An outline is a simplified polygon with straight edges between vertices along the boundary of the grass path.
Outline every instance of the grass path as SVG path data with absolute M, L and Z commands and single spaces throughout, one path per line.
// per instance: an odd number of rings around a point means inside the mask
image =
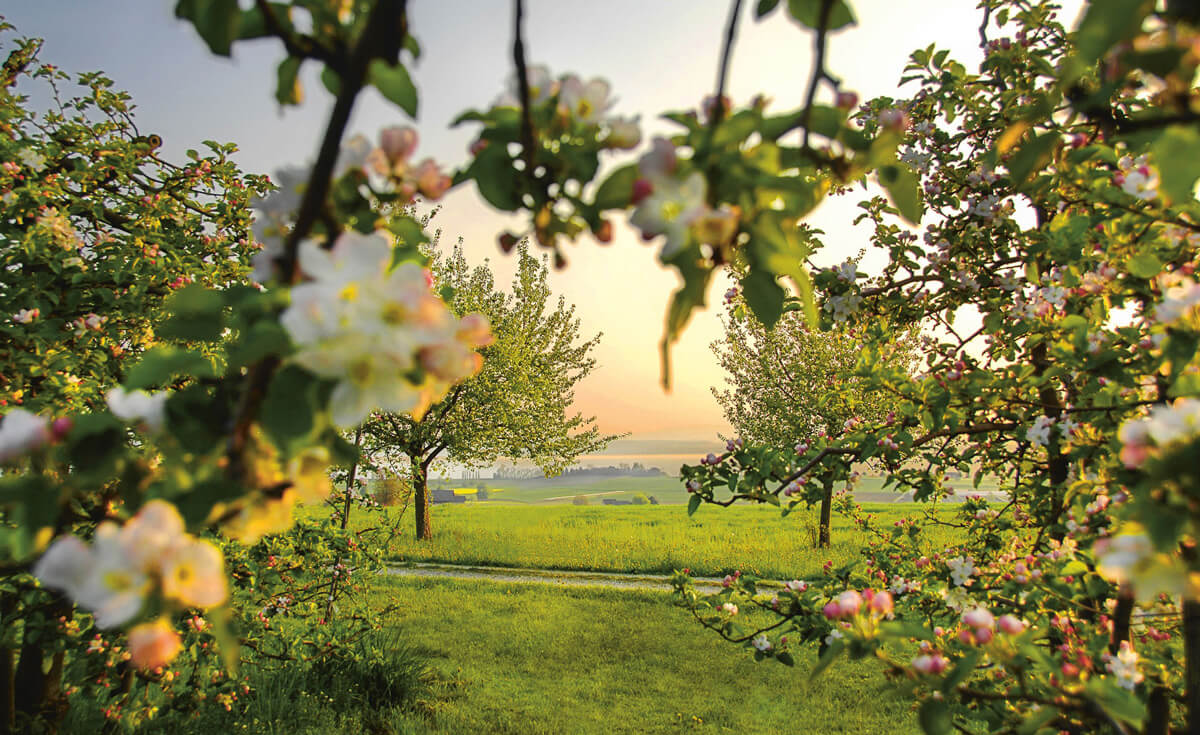
M 875 662 L 839 663 L 813 682 L 807 675 L 815 654 L 805 649 L 795 669 L 772 662 L 755 663 L 747 650 L 724 642 L 698 626 L 662 592 L 569 588 L 489 582 L 388 577 L 373 586 L 373 595 L 401 604 L 402 610 L 389 620 L 428 655 L 442 682 L 440 692 L 426 703 L 430 730 L 441 733 L 553 734 L 697 732 L 907 734 L 919 731 L 907 703 L 888 690 Z

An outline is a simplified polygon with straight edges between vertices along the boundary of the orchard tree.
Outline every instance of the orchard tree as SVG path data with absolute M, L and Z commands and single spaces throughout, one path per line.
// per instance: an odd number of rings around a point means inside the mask
M 76 84 L 66 73 L 37 59 L 41 41 L 21 38 L 13 44 L 0 76 L 0 207 L 0 316 L 0 405 L 63 411 L 97 407 L 139 356 L 160 339 L 190 340 L 197 336 L 177 327 L 155 336 L 152 326 L 166 320 L 165 300 L 185 286 L 221 287 L 245 280 L 249 258 L 256 248 L 249 233 L 251 196 L 266 192 L 267 177 L 243 175 L 228 158 L 235 146 L 210 142 L 204 155 L 192 149 L 182 166 L 159 157 L 160 136 L 140 132 L 132 118 L 130 98 L 100 73 L 80 75 L 77 95 L 62 95 L 62 87 Z M 17 88 L 26 85 L 38 86 L 52 100 L 49 109 L 38 111 Z
M 877 656 L 921 701 L 921 723 L 929 733 L 984 729 L 1088 731 L 1200 727 L 1200 596 L 1196 502 L 1198 302 L 1195 182 L 1200 141 L 1195 14 L 1185 2 L 1095 0 L 1071 34 L 1054 19 L 1053 6 L 1031 0 L 982 0 L 985 63 L 974 72 L 932 47 L 915 53 L 906 74 L 921 87 L 910 101 L 876 100 L 863 109 L 825 65 L 830 34 L 857 21 L 848 0 L 758 1 L 752 11 L 761 22 L 783 15 L 812 33 L 814 61 L 800 108 L 771 113 L 765 94 L 740 107 L 724 95 L 744 3 L 732 1 L 712 97 L 696 109 L 666 112 L 677 133 L 655 139 L 636 162 L 608 161 L 641 141 L 636 121 L 613 115 L 609 84 L 528 65 L 523 48 L 523 0 L 514 0 L 513 82 L 496 102 L 457 119 L 480 128 L 469 162 L 451 176 L 429 158 L 416 163 L 417 131 L 402 126 L 342 142 L 358 94 L 369 85 L 414 117 L 419 95 L 406 68 L 419 53 L 404 0 L 256 3 L 180 1 L 176 7 L 217 55 L 246 40 L 272 39 L 286 52 L 275 73 L 280 104 L 299 103 L 301 67 L 315 62 L 335 100 L 312 167 L 280 177 L 280 191 L 259 208 L 257 287 L 215 283 L 181 289 L 168 303 L 157 343 L 122 377 L 123 391 L 102 405 L 11 408 L 0 425 L 3 580 L 31 610 L 9 634 L 60 630 L 78 646 L 95 627 L 121 669 L 121 686 L 96 692 L 128 723 L 150 716 L 180 674 L 197 700 L 216 677 L 210 667 L 171 668 L 214 634 L 231 661 L 238 651 L 226 619 L 230 561 L 203 533 L 286 547 L 292 505 L 329 496 L 329 468 L 357 457 L 342 435 L 376 411 L 422 416 L 479 367 L 471 353 L 487 341 L 481 320 L 450 310 L 431 289 L 421 223 L 387 212 L 470 181 L 496 209 L 528 214 L 528 232 L 562 262 L 560 243 L 588 232 L 604 242 L 624 214 L 683 280 L 668 308 L 662 357 L 704 299 L 712 274 L 732 261 L 747 264 L 740 285 L 749 309 L 768 327 L 793 303 L 814 327 L 842 314 L 865 342 L 855 374 L 896 397 L 895 418 L 824 438 L 804 450 L 745 444 L 688 471 L 692 512 L 703 502 L 801 502 L 783 493 L 804 476 L 850 480 L 852 463 L 879 458 L 895 485 L 936 496 L 949 468 L 999 478 L 1013 494 L 1005 508 L 965 503 L 963 544 L 925 554 L 919 524 L 891 527 L 868 552 L 869 567 L 829 570 L 822 580 L 794 580 L 770 599 L 737 574 L 717 596 L 701 595 L 680 575 L 681 601 L 708 625 L 786 664 L 796 641 L 824 642 L 822 668 L 842 653 Z M 889 260 L 882 272 L 850 284 L 806 267 L 816 246 L 799 224 L 828 195 L 866 177 L 887 191 L 864 209 Z M 22 707 L 55 722 L 59 643 L 30 635 L 31 655 L 0 679 L 36 683 Z M 917 376 L 886 360 L 884 325 L 919 324 L 937 335 Z M 245 584 L 280 560 L 255 551 L 235 573 Z M 748 632 L 735 621 L 740 602 L 777 621 Z M 66 227 L 52 217 L 29 243 L 61 247 Z M 91 189 L 78 209 L 104 212 L 113 201 Z M 40 158 L 5 162 L 8 175 L 39 172 Z M 206 610 L 213 628 L 192 625 L 185 650 L 179 629 Z M 15 307 L 20 325 L 39 319 L 41 303 Z M 923 648 L 916 658 L 899 657 L 889 640 Z M 499 244 L 510 251 L 520 236 L 505 232 Z
M 873 459 L 885 467 L 887 483 L 923 499 L 944 497 L 950 470 L 998 482 L 1009 494 L 1002 506 L 973 497 L 959 508 L 960 543 L 934 547 L 918 520 L 883 527 L 846 504 L 872 538 L 863 567 L 828 568 L 816 578 L 791 580 L 780 592 L 760 592 L 754 580 L 734 573 L 720 594 L 704 595 L 679 576 L 680 601 L 705 625 L 765 657 L 791 664 L 800 643 L 817 644 L 820 671 L 841 655 L 875 657 L 921 701 L 919 719 L 927 733 L 968 731 L 1195 732 L 1200 726 L 1200 571 L 1194 549 L 1200 522 L 1195 512 L 1200 425 L 1200 320 L 1200 207 L 1193 193 L 1200 142 L 1194 30 L 1166 11 L 1147 18 L 1148 4 L 1094 3 L 1074 34 L 1057 23 L 1051 3 L 984 2 L 980 34 L 986 60 L 973 72 L 934 46 L 916 51 L 903 74 L 917 89 L 909 100 L 871 100 L 855 115 L 867 135 L 888 127 L 902 131 L 900 157 L 921 182 L 918 231 L 880 196 L 863 202 L 864 215 L 874 226 L 870 244 L 888 256 L 882 272 L 851 281 L 829 271 L 814 275 L 824 327 L 840 314 L 864 341 L 854 372 L 868 390 L 893 396 L 894 413 L 802 447 L 741 445 L 683 473 L 697 494 L 692 503 L 772 502 L 791 508 L 796 482 L 816 478 L 852 481 L 851 464 Z M 900 370 L 886 348 L 896 324 L 924 328 L 929 336 L 918 372 Z M 890 642 L 919 645 L 915 656 L 899 656 Z M 761 612 L 763 617 L 737 617 L 742 608 Z
M 517 270 L 508 293 L 498 290 L 487 264 L 470 269 L 460 246 L 434 262 L 433 271 L 437 285 L 452 292 L 449 306 L 458 313 L 482 313 L 490 323 L 493 342 L 478 352 L 483 367 L 471 378 L 460 383 L 421 417 L 394 413 L 376 414 L 364 427 L 368 450 L 401 455 L 407 462 L 412 484 L 417 539 L 428 539 L 431 534 L 430 501 L 427 478 L 430 465 L 440 457 L 466 465 L 491 464 L 501 457 L 529 460 L 548 475 L 556 474 L 572 464 L 578 456 L 601 449 L 615 437 L 601 435 L 592 418 L 573 412 L 574 386 L 591 372 L 596 363 L 591 355 L 601 336 L 582 339 L 575 309 L 561 297 L 554 301 L 547 279 L 547 264 L 530 254 L 524 242 L 517 247 Z
M 736 288 L 725 294 L 731 307 L 723 320 L 726 336 L 711 345 L 725 374 L 726 388 L 711 388 L 737 438 L 729 441 L 730 448 L 740 441 L 773 446 L 795 446 L 797 452 L 812 441 L 853 430 L 859 423 L 876 423 L 884 421 L 892 401 L 887 394 L 871 393 L 864 378 L 853 374 L 863 346 L 853 331 L 836 327 L 825 332 L 807 325 L 798 310 L 787 311 L 771 328 L 763 325 L 740 304 Z M 818 546 L 829 546 L 834 484 L 831 480 L 801 487 L 798 494 L 820 504 Z M 914 365 L 915 339 L 900 339 L 892 347 L 890 359 L 901 365 Z M 854 261 L 847 261 L 834 269 L 838 279 L 854 281 L 857 271 Z

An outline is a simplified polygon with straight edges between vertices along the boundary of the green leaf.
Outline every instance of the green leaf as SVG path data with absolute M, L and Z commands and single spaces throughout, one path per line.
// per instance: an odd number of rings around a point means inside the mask
M 1157 165 L 1161 175 L 1161 189 L 1169 204 L 1178 204 L 1194 201 L 1194 184 L 1200 176 L 1200 133 L 1195 126 L 1175 125 L 1169 127 L 1159 135 L 1150 146 L 1153 163 Z
M 670 389 L 670 347 L 678 338 L 694 310 L 705 305 L 705 293 L 713 273 L 712 269 L 703 265 L 697 257 L 695 246 L 674 255 L 666 262 L 676 267 L 683 280 L 683 285 L 674 292 L 669 303 L 665 323 L 664 336 L 660 343 L 662 384 L 665 389 Z
M 785 665 L 791 667 L 795 667 L 795 661 L 791 654 L 785 651 L 775 655 L 776 660 Z
M 1039 709 L 1030 713 L 1029 715 L 1017 730 L 1018 735 L 1032 735 L 1058 717 L 1060 713 L 1058 709 L 1052 706 L 1044 706 Z
M 402 244 L 405 248 L 416 250 L 422 245 L 432 241 L 419 221 L 411 217 L 400 216 L 389 218 L 387 225 L 388 229 L 396 236 L 397 242 Z
M 370 62 L 368 70 L 368 77 L 369 83 L 375 86 L 385 98 L 397 105 L 411 117 L 416 118 L 418 107 L 417 90 L 403 64 L 397 63 L 393 67 L 378 58 Z
M 1089 680 L 1085 688 L 1086 693 L 1112 718 L 1135 726 L 1140 726 L 1146 718 L 1147 714 L 1146 706 L 1135 693 L 1116 685 L 1111 678 L 1094 678 Z
M 284 355 L 289 351 L 291 343 L 286 330 L 275 319 L 264 319 L 256 322 L 247 330 L 228 348 L 227 359 L 229 368 L 233 369 L 252 364 L 270 355 Z
M 823 0 L 788 0 L 788 10 L 791 17 L 804 26 L 815 29 L 819 27 Z M 828 30 L 836 30 L 856 23 L 856 19 L 849 5 L 843 0 L 834 0 L 828 16 Z
M 288 56 L 277 66 L 277 82 L 275 96 L 280 105 L 299 105 L 303 98 L 303 91 L 298 76 L 303 59 L 299 57 Z
M 101 414 L 87 414 L 75 417 L 71 431 L 67 439 L 67 455 L 74 470 L 85 472 L 107 472 L 125 445 L 125 427 L 114 417 L 106 413 Z
M 838 655 L 844 651 L 846 645 L 839 639 L 834 639 L 832 643 L 827 646 L 820 656 L 810 675 L 810 680 L 815 678 L 831 665 Z
M 758 320 L 768 329 L 772 328 L 782 315 L 785 292 L 779 285 L 772 273 L 762 267 L 753 268 L 741 281 L 741 286 L 745 300 Z
M 220 339 L 225 329 L 224 299 L 221 293 L 198 284 L 192 284 L 174 293 L 166 302 L 171 315 L 156 332 L 160 338 L 188 341 L 214 341 Z
M 918 712 L 918 721 L 926 735 L 947 735 L 953 731 L 953 721 L 948 705 L 944 700 L 928 699 L 922 703 Z
M 919 224 L 923 210 L 920 189 L 919 177 L 906 165 L 897 163 L 881 166 L 877 173 L 880 182 L 887 192 L 891 201 L 905 220 L 912 224 Z
M 755 15 L 756 19 L 760 19 L 775 10 L 781 0 L 758 0 L 755 10 Z
M 1154 5 L 1153 0 L 1093 0 L 1087 5 L 1087 10 L 1074 35 L 1076 53 L 1080 62 L 1090 66 L 1118 42 L 1131 37 L 1140 31 L 1142 21 Z
M 697 494 L 693 494 L 689 500 L 687 510 L 689 517 L 693 515 L 699 507 L 702 501 L 701 496 Z
M 232 42 L 238 37 L 241 24 L 241 11 L 238 5 L 238 0 L 179 0 L 175 8 L 175 16 L 191 21 L 194 27 L 213 53 L 222 56 L 229 56 Z
M 206 453 L 216 447 L 224 437 L 224 430 L 230 420 L 230 407 L 226 402 L 216 399 L 205 389 L 197 384 L 170 394 L 166 405 L 167 425 L 173 438 L 186 450 L 198 454 Z
M 514 211 L 521 206 L 517 183 L 518 172 L 512 167 L 512 160 L 503 145 L 488 145 L 475 159 L 468 170 L 468 174 L 475 180 L 480 194 L 491 206 L 503 211 Z
M 902 638 L 915 638 L 923 640 L 931 640 L 933 636 L 932 632 L 919 622 L 899 621 L 889 621 L 881 623 L 880 628 L 881 632 L 887 635 Z
M 292 441 L 306 437 L 312 432 L 315 424 L 314 415 L 319 409 L 317 395 L 318 379 L 310 373 L 296 366 L 288 366 L 278 372 L 272 380 L 263 403 L 259 418 L 263 428 L 276 446 L 286 449 Z
M 161 346 L 149 349 L 128 373 L 123 383 L 124 387 L 130 390 L 158 387 L 169 383 L 177 376 L 206 377 L 215 377 L 215 371 L 211 361 L 203 355 L 194 351 L 167 346 Z
M 630 205 L 632 197 L 634 182 L 639 178 L 639 171 L 636 164 L 628 164 L 613 171 L 597 188 L 594 199 L 594 206 L 598 209 L 624 209 Z
M 1006 165 L 1008 169 L 1014 186 L 1018 187 L 1027 181 L 1033 173 L 1043 168 L 1050 160 L 1054 150 L 1061 141 L 1061 135 L 1056 132 L 1047 132 L 1039 135 L 1023 145 L 1007 159 Z
M 959 658 L 955 667 L 947 676 L 942 684 L 942 691 L 948 694 L 952 693 L 955 688 L 967 680 L 974 671 L 982 655 L 982 650 L 975 649 L 969 651 Z
M 319 75 L 323 85 L 329 93 L 336 96 L 340 93 L 341 85 L 340 77 L 335 71 L 328 67 L 324 67 Z
M 1153 278 L 1163 271 L 1163 264 L 1156 256 L 1151 253 L 1140 253 L 1132 257 L 1126 262 L 1126 268 L 1129 273 L 1135 277 L 1147 280 Z

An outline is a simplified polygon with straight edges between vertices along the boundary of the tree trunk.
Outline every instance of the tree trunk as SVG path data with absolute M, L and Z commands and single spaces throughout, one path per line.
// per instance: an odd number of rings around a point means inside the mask
M 1185 731 L 1191 735 L 1200 735 L 1200 601 L 1188 599 L 1183 602 L 1183 627 L 1185 662 L 1185 674 L 1186 690 L 1185 694 L 1187 726 Z
M 833 484 L 831 481 L 826 481 L 824 485 L 820 509 L 818 548 L 829 548 L 831 541 L 831 512 L 832 506 Z
M 420 458 L 410 455 L 414 509 L 414 515 L 416 526 L 416 539 L 423 540 L 431 538 L 432 533 L 431 528 L 430 503 L 429 491 L 427 485 L 427 467 Z

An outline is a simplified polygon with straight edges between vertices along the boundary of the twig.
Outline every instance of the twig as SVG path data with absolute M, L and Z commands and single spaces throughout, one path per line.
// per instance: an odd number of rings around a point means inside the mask
M 301 240 L 308 235 L 324 206 L 343 135 L 356 98 L 365 84 L 369 62 L 375 58 L 398 57 L 400 48 L 408 32 L 406 0 L 379 0 L 370 12 L 361 35 L 343 69 L 340 81 L 341 86 L 314 166 L 305 189 L 295 225 L 286 238 L 280 262 L 281 270 L 287 278 L 294 279 L 298 247 Z M 244 468 L 242 456 L 252 423 L 257 414 L 272 376 L 279 363 L 278 357 L 270 357 L 255 364 L 249 371 L 227 444 L 228 476 L 240 480 Z
M 516 70 L 518 93 L 521 107 L 520 138 L 522 149 L 522 158 L 525 164 L 526 175 L 532 182 L 534 175 L 534 139 L 533 126 L 530 108 L 531 104 L 528 71 L 525 59 L 525 52 L 522 32 L 523 6 L 522 0 L 514 0 L 514 30 L 513 57 Z
M 710 141 L 717 128 L 724 118 L 725 112 L 724 100 L 729 64 L 731 59 L 732 49 L 737 33 L 737 28 L 742 4 L 742 0 L 734 0 L 729 14 L 726 32 L 713 103 L 714 108 L 711 114 L 709 136 Z
M 802 114 L 801 123 L 804 131 L 803 136 L 803 150 L 810 150 L 809 139 L 810 134 L 809 125 L 814 101 L 819 84 L 822 79 L 826 80 L 836 89 L 841 82 L 829 74 L 825 67 L 826 40 L 831 12 L 834 4 L 834 0 L 822 0 L 816 36 L 814 42 L 814 65 L 806 96 L 805 108 Z

